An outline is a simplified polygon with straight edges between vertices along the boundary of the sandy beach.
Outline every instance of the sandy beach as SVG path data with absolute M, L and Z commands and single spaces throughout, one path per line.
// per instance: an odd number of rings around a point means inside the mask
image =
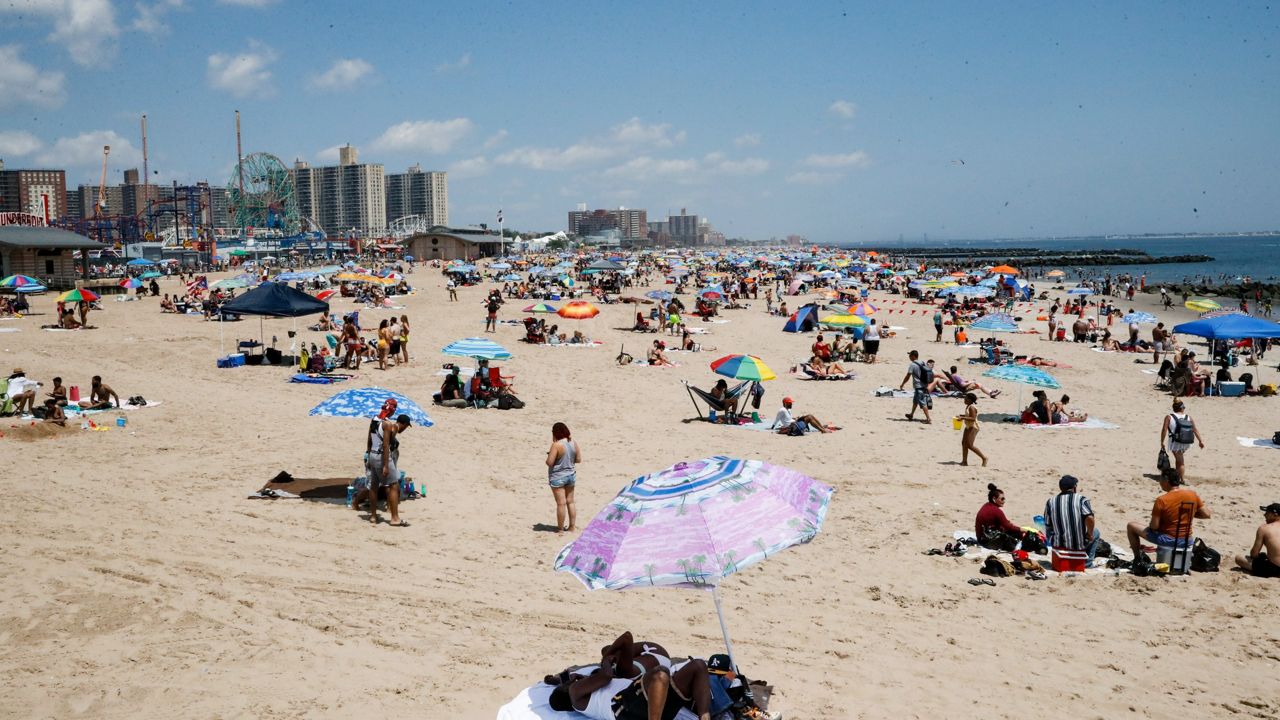
M 427 407 L 436 425 L 404 433 L 400 465 L 428 494 L 401 507 L 410 527 L 373 526 L 340 503 L 245 498 L 281 470 L 299 477 L 354 477 L 360 473 L 366 422 L 306 415 L 337 389 L 373 385 L 394 389 L 429 407 L 449 341 L 482 334 L 484 286 L 463 288 L 450 304 L 440 271 L 416 266 L 404 310 L 362 310 L 363 323 L 406 313 L 413 324 L 410 365 L 380 371 L 366 364 L 355 379 L 336 386 L 289 384 L 287 368 L 218 368 L 219 324 L 159 312 L 158 301 L 104 302 L 89 331 L 45 332 L 54 297 L 35 298 L 36 315 L 0 323 L 0 364 L 47 384 L 55 374 L 85 390 L 98 373 L 124 398 L 140 394 L 160 406 L 104 416 L 106 431 L 49 430 L 0 418 L 8 511 L 0 521 L 5 587 L 0 613 L 0 718 L 493 718 L 499 707 L 548 672 L 599 658 L 597 649 L 627 629 L 681 655 L 720 653 L 720 631 L 709 594 L 677 589 L 591 592 L 551 564 L 569 537 L 557 535 L 544 462 L 552 422 L 567 422 L 587 457 L 578 472 L 579 523 L 584 525 L 632 478 L 681 461 L 722 453 L 792 467 L 837 488 L 818 538 L 732 576 L 722 586 L 726 615 L 743 671 L 776 687 L 771 708 L 790 718 L 1026 718 L 1048 710 L 1072 717 L 1228 718 L 1280 716 L 1275 583 L 1228 571 L 1232 555 L 1248 550 L 1263 504 L 1280 500 L 1276 482 L 1280 451 L 1240 447 L 1236 437 L 1269 437 L 1280 425 L 1276 398 L 1190 398 L 1187 404 L 1207 443 L 1188 452 L 1188 481 L 1214 513 L 1195 532 L 1223 554 L 1223 572 L 1162 579 L 1111 575 L 999 580 L 996 587 L 970 586 L 978 561 L 922 554 L 969 528 L 991 481 L 1007 491 L 1009 518 L 1028 526 L 1066 472 L 1080 477 L 1104 538 L 1123 548 L 1125 523 L 1150 518 L 1159 430 L 1171 397 L 1154 389 L 1149 354 L 1105 354 L 1033 333 L 1004 336 L 1016 353 L 1042 355 L 1070 367 L 1052 369 L 1076 407 L 1119 428 L 1040 430 L 984 421 L 978 440 L 992 466 L 960 467 L 960 439 L 949 423 L 962 401 L 940 398 L 931 427 L 903 419 L 911 400 L 873 398 L 876 387 L 901 383 L 910 349 L 973 378 L 987 368 L 966 364 L 979 351 L 936 343 L 925 306 L 873 291 L 880 321 L 901 328 L 852 382 L 812 382 L 786 372 L 805 355 L 813 335 L 786 334 L 761 300 L 724 314 L 700 339 L 716 351 L 671 354 L 679 368 L 616 365 L 620 346 L 639 357 L 654 336 L 629 333 L 635 305 L 607 305 L 595 320 L 560 322 L 604 343 L 594 348 L 531 347 L 519 341 L 524 328 L 503 324 L 493 336 L 516 356 L 502 365 L 528 407 L 506 412 Z M 784 395 L 841 432 L 794 438 L 698 422 L 681 380 L 709 388 L 711 360 L 740 351 L 758 355 L 780 375 L 766 386 L 761 415 L 772 416 Z M 992 381 L 1004 394 L 978 402 L 982 415 L 1016 410 L 1018 386 Z M 1194 318 L 1188 310 L 1158 311 L 1156 295 L 1120 305 L 1153 312 L 1169 325 Z M 252 319 L 224 326 L 226 345 L 257 336 L 259 323 Z M 265 331 L 287 350 L 290 320 L 268 320 Z M 523 301 L 509 301 L 498 317 L 519 320 Z M 1273 357 L 1254 377 L 1276 383 Z M 301 341 L 323 343 L 322 333 L 301 330 Z M 355 307 L 335 297 L 335 313 Z

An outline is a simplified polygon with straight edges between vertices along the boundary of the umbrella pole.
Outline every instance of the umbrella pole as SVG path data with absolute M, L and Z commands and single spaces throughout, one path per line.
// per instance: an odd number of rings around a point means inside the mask
M 737 668 L 736 658 L 734 653 L 729 634 L 722 609 L 720 597 L 718 590 L 718 585 L 712 585 L 712 593 L 720 625 L 724 639 L 727 651 L 730 657 L 731 666 L 736 672 Z

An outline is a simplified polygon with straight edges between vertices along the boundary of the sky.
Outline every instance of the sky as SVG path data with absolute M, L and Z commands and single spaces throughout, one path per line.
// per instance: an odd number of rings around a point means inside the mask
M 140 116 L 146 112 L 153 181 L 227 183 L 235 166 L 234 110 L 242 112 L 244 150 L 332 165 L 342 144 L 356 145 L 362 162 L 449 171 L 451 225 L 491 224 L 502 207 L 508 228 L 554 231 L 576 206 L 645 208 L 653 221 L 686 207 L 731 237 L 762 239 L 795 233 L 822 243 L 936 239 L 1280 229 L 1276 182 L 1280 159 L 1280 3 L 1023 3 L 489 2 L 447 3 L 299 0 L 0 0 L 0 156 L 8 167 L 65 167 L 69 185 L 98 182 L 102 144 L 112 145 L 109 183 L 141 164 Z

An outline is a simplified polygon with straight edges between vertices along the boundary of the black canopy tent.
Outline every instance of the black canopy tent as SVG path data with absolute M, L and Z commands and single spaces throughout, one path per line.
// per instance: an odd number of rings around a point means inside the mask
M 330 304 L 282 283 L 264 282 L 257 287 L 226 303 L 220 309 L 221 315 L 255 315 L 260 317 L 260 333 L 265 348 L 265 330 L 261 319 L 266 317 L 293 318 L 317 314 L 328 314 Z M 222 349 L 222 334 L 220 325 L 220 353 Z

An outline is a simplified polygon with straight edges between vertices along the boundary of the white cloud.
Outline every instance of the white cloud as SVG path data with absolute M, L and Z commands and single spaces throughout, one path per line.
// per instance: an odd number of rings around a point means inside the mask
M 92 178 L 96 184 L 97 172 L 101 168 L 103 146 L 110 146 L 109 167 L 130 167 L 141 162 L 141 152 L 128 140 L 111 130 L 97 130 L 70 137 L 61 137 L 37 156 L 37 162 L 48 167 L 65 168 L 69 170 L 68 185 L 72 184 L 70 177 L 78 169 L 81 177 Z
M 828 111 L 832 114 L 840 118 L 847 120 L 851 120 L 855 117 L 857 108 L 854 103 L 844 100 L 836 100 L 829 106 Z
M 502 144 L 507 139 L 509 135 L 508 131 L 504 129 L 500 129 L 499 131 L 487 138 L 483 144 L 483 148 L 486 150 L 491 150 Z
M 0 130 L 0 157 L 28 155 L 40 149 L 43 144 L 37 137 L 27 131 L 10 131 Z
M 603 174 L 607 177 L 618 177 L 638 179 L 657 177 L 688 178 L 699 170 L 698 160 L 692 159 L 658 159 L 647 156 L 641 156 L 615 167 L 607 169 Z
M 316 161 L 326 163 L 338 163 L 340 156 L 340 149 L 345 145 L 336 145 L 323 149 L 316 154 Z
M 490 169 L 490 162 L 483 156 L 477 156 L 460 160 L 449 166 L 448 170 L 449 174 L 457 178 L 468 178 L 481 176 L 487 174 Z
M 450 63 L 447 62 L 437 65 L 435 69 L 437 73 L 443 74 L 447 73 L 460 71 L 465 69 L 471 65 L 471 52 L 465 52 L 457 61 Z
M 341 57 L 324 73 L 311 77 L 309 81 L 310 87 L 317 90 L 338 90 L 351 88 L 362 79 L 372 74 L 374 68 L 370 63 L 362 59 L 356 58 L 346 59 Z
M 806 184 L 821 185 L 830 184 L 838 181 L 843 177 L 838 173 L 829 173 L 810 171 L 800 171 L 787 176 L 785 179 L 787 183 L 796 184 Z
M 264 8 L 276 3 L 279 0 L 218 0 L 222 4 L 254 8 Z
M 391 126 L 373 142 L 374 149 L 386 152 L 423 152 L 435 154 L 443 154 L 449 152 L 457 142 L 471 132 L 473 124 L 468 118 L 456 118 L 442 121 L 427 120 L 407 121 Z
M 259 96 L 269 96 L 275 93 L 270 66 L 277 58 L 276 54 L 271 48 L 256 42 L 251 42 L 249 50 L 235 55 L 216 53 L 207 58 L 207 74 L 210 85 L 240 98 Z
M 633 117 L 627 121 L 612 128 L 611 137 L 616 142 L 631 145 L 641 145 L 661 148 L 670 147 L 684 141 L 686 136 L 684 131 L 672 133 L 670 124 L 660 124 L 646 125 L 637 117 Z
M 136 2 L 135 7 L 137 14 L 130 27 L 141 32 L 152 35 L 160 35 L 168 32 L 169 28 L 165 21 L 165 16 L 173 9 L 180 8 L 185 5 L 185 0 L 158 0 L 152 3 Z
M 17 45 L 0 46 L 0 110 L 25 105 L 32 105 L 50 108 L 62 105 L 66 98 L 64 87 L 65 75 L 61 72 L 53 72 L 45 71 L 21 59 L 21 47 Z
M 583 142 L 562 149 L 556 148 L 523 147 L 514 149 L 495 158 L 496 164 L 509 165 L 518 165 L 537 170 L 564 170 L 597 163 L 614 157 L 619 153 L 617 148 Z
M 837 168 L 854 167 L 863 168 L 869 166 L 871 161 L 866 152 L 860 150 L 841 154 L 810 154 L 803 162 L 804 166 L 819 168 Z
M 721 175 L 740 176 L 757 175 L 767 171 L 769 164 L 767 160 L 756 158 L 746 158 L 738 160 L 727 159 L 718 153 L 711 153 L 706 156 L 704 160 L 705 167 L 708 173 Z
M 733 140 L 736 147 L 751 147 L 758 146 L 761 142 L 761 136 L 756 133 L 744 133 Z
M 9 0 L 0 5 L 0 14 L 6 13 L 30 16 L 49 21 L 54 28 L 48 37 L 50 41 L 64 46 L 74 61 L 83 66 L 92 66 L 112 59 L 116 51 L 115 40 L 120 32 L 115 19 L 115 8 L 110 0 Z
M 613 178 L 623 178 L 641 181 L 654 178 L 669 178 L 684 183 L 695 183 L 707 181 L 710 177 L 755 175 L 765 172 L 769 166 L 768 161 L 756 158 L 736 160 L 726 158 L 722 153 L 710 153 L 701 158 L 655 158 L 648 156 L 640 156 L 604 171 L 603 176 Z

